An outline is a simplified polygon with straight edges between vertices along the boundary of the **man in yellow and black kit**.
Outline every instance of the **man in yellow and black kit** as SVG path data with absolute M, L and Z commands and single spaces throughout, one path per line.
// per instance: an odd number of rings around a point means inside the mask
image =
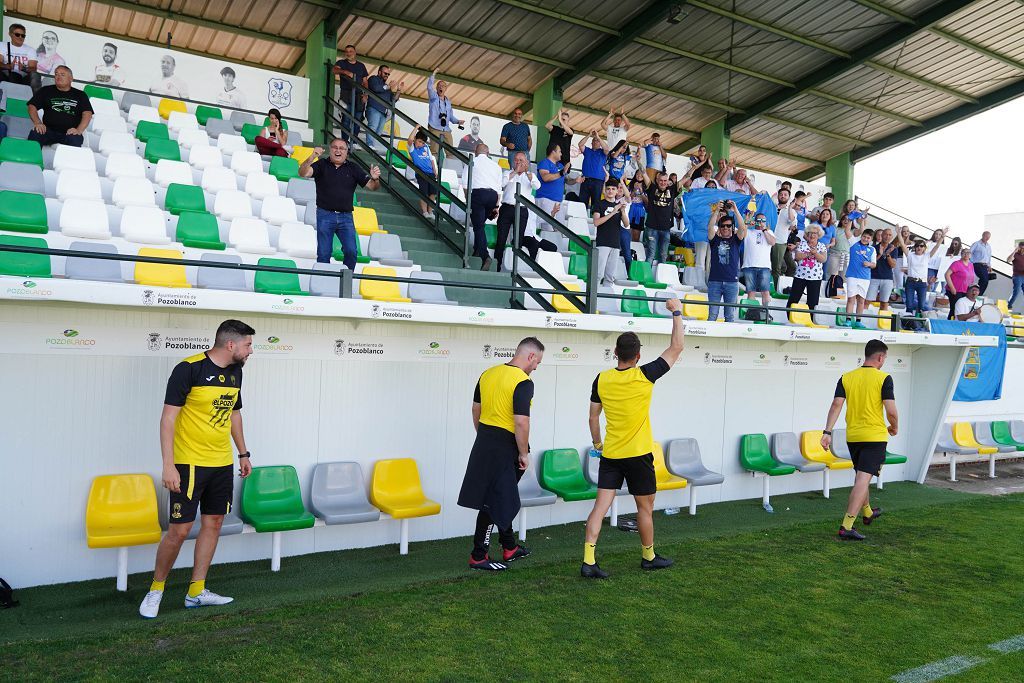
M 872 477 L 879 475 L 886 456 L 888 437 L 898 434 L 898 418 L 892 377 L 881 371 L 887 356 L 888 347 L 880 340 L 871 340 L 866 345 L 863 366 L 842 375 L 837 385 L 834 398 L 829 410 L 820 445 L 829 450 L 832 443 L 832 431 L 845 402 L 846 406 L 846 438 L 855 472 L 855 482 L 850 494 L 847 510 L 838 533 L 839 540 L 864 540 L 865 536 L 852 526 L 860 512 L 866 526 L 883 514 L 882 508 L 871 508 L 869 497 L 869 486 Z
M 140 616 L 154 619 L 158 614 L 167 577 L 199 511 L 202 515 L 201 528 L 196 541 L 192 577 L 185 601 L 186 608 L 228 604 L 234 599 L 206 590 L 205 579 L 216 549 L 224 516 L 230 512 L 233 495 L 233 456 L 230 443 L 233 438 L 239 454 L 239 475 L 245 478 L 251 472 L 250 455 L 245 445 L 241 414 L 242 367 L 252 352 L 253 328 L 239 320 L 226 320 L 218 327 L 213 348 L 185 359 L 176 365 L 169 377 L 160 424 L 160 441 L 163 464 L 162 484 L 170 491 L 169 527 L 158 548 L 153 582 L 139 609 Z
M 474 570 L 500 571 L 508 568 L 508 563 L 529 555 L 529 550 L 516 542 L 512 524 L 520 509 L 518 482 L 529 463 L 530 409 L 535 386 L 529 377 L 542 361 L 544 345 L 534 337 L 527 337 L 520 342 L 513 357 L 508 363 L 490 368 L 481 375 L 474 391 L 472 414 L 476 436 L 458 500 L 460 506 L 478 510 L 473 547 L 468 566 Z M 491 525 L 497 525 L 503 550 L 503 561 L 492 561 L 489 556 Z
M 636 333 L 628 332 L 618 336 L 615 349 L 618 367 L 601 372 L 593 382 L 589 419 L 594 449 L 601 452 L 598 477 L 598 492 L 594 507 L 588 518 L 581 576 L 585 578 L 606 578 L 610 575 L 597 565 L 595 554 L 602 521 L 624 481 L 637 504 L 637 523 L 642 545 L 641 569 L 652 570 L 670 567 L 673 560 L 654 554 L 653 508 L 656 490 L 656 480 L 653 457 L 654 442 L 649 413 L 654 383 L 668 372 L 683 350 L 685 328 L 682 319 L 682 305 L 678 299 L 669 299 L 665 305 L 673 314 L 670 346 L 654 361 L 638 367 L 641 345 Z M 600 427 L 600 415 L 603 409 L 606 416 L 606 434 L 602 445 Z

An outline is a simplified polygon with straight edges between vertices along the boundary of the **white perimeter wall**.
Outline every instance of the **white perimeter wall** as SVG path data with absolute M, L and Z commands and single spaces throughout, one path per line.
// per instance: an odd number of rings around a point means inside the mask
M 115 551 L 87 549 L 84 534 L 84 512 L 91 479 L 100 474 L 146 472 L 158 482 L 161 470 L 157 427 L 167 378 L 177 356 L 99 356 L 72 352 L 31 354 L 0 351 L 0 464 L 1 574 L 17 587 L 114 575 Z M 246 437 L 256 465 L 291 464 L 297 468 L 306 498 L 313 468 L 319 461 L 356 460 L 369 480 L 374 460 L 414 456 L 428 496 L 442 503 L 442 515 L 411 521 L 412 541 L 471 534 L 475 512 L 458 507 L 456 501 L 473 437 L 469 407 L 475 380 L 494 360 L 405 361 L 305 360 L 255 353 L 246 367 L 244 387 Z M 739 468 L 738 439 L 744 433 L 821 429 L 839 373 L 857 365 L 860 349 L 854 345 L 726 339 L 690 338 L 681 364 L 657 384 L 652 412 L 654 434 L 660 442 L 685 435 L 698 438 L 707 467 L 725 473 L 726 483 L 700 490 L 701 504 L 733 499 L 760 499 L 761 483 Z M 962 348 L 893 349 L 910 368 L 894 375 L 903 428 L 891 448 L 911 456 L 910 464 L 886 468 L 886 480 L 915 479 L 948 398 L 944 395 Z M 484 344 L 512 344 L 527 334 L 538 334 L 551 352 L 571 344 L 614 344 L 614 334 L 561 330 L 493 329 L 394 322 L 356 322 L 280 316 L 242 315 L 258 332 L 272 328 L 276 334 L 436 339 Z M 591 382 L 604 363 L 561 365 L 552 362 L 537 370 L 531 442 L 534 453 L 553 447 L 585 447 L 589 442 L 587 419 Z M 134 337 L 154 328 L 213 329 L 228 315 L 34 303 L 0 304 L 0 327 L 11 333 L 28 324 L 58 329 L 114 328 Z M 375 523 L 319 528 L 284 534 L 283 551 L 288 555 L 398 542 L 399 522 L 384 520 Z M 736 350 L 835 354 L 837 367 L 731 370 L 704 366 L 704 353 Z M 271 535 L 246 534 L 221 539 L 218 563 L 270 557 Z M 584 520 L 592 504 L 560 502 L 552 506 L 529 509 L 530 527 Z M 772 494 L 820 489 L 821 474 L 796 474 L 772 479 Z M 129 549 L 130 572 L 152 568 L 154 545 Z M 668 342 L 665 335 L 642 335 L 645 358 L 654 358 Z M 658 495 L 658 508 L 687 503 L 686 490 Z M 841 471 L 831 478 L 833 487 L 850 486 L 853 472 Z M 191 563 L 192 543 L 186 543 L 179 566 Z M 750 514 L 762 514 L 758 500 L 751 500 Z M 912 409 L 911 386 L 919 387 Z

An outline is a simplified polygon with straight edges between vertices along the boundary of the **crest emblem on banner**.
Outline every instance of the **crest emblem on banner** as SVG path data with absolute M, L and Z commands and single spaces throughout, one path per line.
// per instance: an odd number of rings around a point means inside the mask
M 273 106 L 281 108 L 288 107 L 291 103 L 291 99 L 292 85 L 290 81 L 280 78 L 272 78 L 268 80 L 268 100 Z
M 148 338 L 147 346 L 150 351 L 156 352 L 160 350 L 161 335 L 156 332 L 150 332 Z

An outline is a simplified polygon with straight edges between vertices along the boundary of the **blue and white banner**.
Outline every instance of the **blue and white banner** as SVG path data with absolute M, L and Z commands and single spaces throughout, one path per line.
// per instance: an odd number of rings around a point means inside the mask
M 998 338 L 998 347 L 969 347 L 953 400 L 966 402 L 971 401 L 997 400 L 1001 397 L 1002 385 L 1006 360 L 1006 338 L 1005 329 L 1001 324 L 943 320 L 931 320 L 932 333 L 958 335 L 965 337 L 974 336 L 988 336 Z
M 767 219 L 769 228 L 774 231 L 778 217 L 778 208 L 766 191 L 754 196 L 720 189 L 702 189 L 688 191 L 683 196 L 684 220 L 686 228 L 685 239 L 696 242 L 707 242 L 707 226 L 713 212 L 723 200 L 732 200 L 743 214 L 743 219 L 749 228 L 756 213 L 764 213 Z

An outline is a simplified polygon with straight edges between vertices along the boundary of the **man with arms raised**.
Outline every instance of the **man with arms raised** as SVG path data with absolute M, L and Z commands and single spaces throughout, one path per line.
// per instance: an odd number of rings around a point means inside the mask
M 139 608 L 140 616 L 154 619 L 158 614 L 166 580 L 199 511 L 202 515 L 202 524 L 195 546 L 192 576 L 185 602 L 186 608 L 228 604 L 234 599 L 210 592 L 205 586 L 206 576 L 216 549 L 224 516 L 230 512 L 233 495 L 233 458 L 230 444 L 233 439 L 239 455 L 239 475 L 244 478 L 251 473 L 250 454 L 245 444 L 241 412 L 242 367 L 252 352 L 253 328 L 239 320 L 226 320 L 218 327 L 213 348 L 185 359 L 176 365 L 169 378 L 160 425 L 160 442 L 163 464 L 162 482 L 170 493 L 169 527 L 158 548 L 152 585 Z
M 617 338 L 615 350 L 618 367 L 601 372 L 593 382 L 589 419 L 594 449 L 601 452 L 599 468 L 597 498 L 587 521 L 583 563 L 580 572 L 583 578 L 606 578 L 610 575 L 597 565 L 595 554 L 602 521 L 624 481 L 635 499 L 637 507 L 637 523 L 642 546 L 641 569 L 654 570 L 670 567 L 673 560 L 654 554 L 653 508 L 656 490 L 656 479 L 653 457 L 654 442 L 649 413 L 654 383 L 668 372 L 683 350 L 685 330 L 682 318 L 682 305 L 678 299 L 668 299 L 665 307 L 673 313 L 670 345 L 659 358 L 639 367 L 641 343 L 635 332 L 627 332 Z M 600 426 L 600 415 L 603 409 L 606 416 L 606 434 L 602 444 Z
M 474 391 L 472 414 L 476 436 L 458 500 L 460 506 L 478 510 L 473 547 L 468 566 L 477 570 L 498 571 L 508 569 L 508 563 L 531 554 L 526 547 L 517 544 L 511 525 L 520 510 L 518 482 L 529 463 L 530 408 L 535 388 L 530 376 L 543 360 L 544 346 L 536 337 L 527 337 L 520 342 L 512 359 L 507 363 L 490 368 L 481 375 Z M 491 527 L 496 523 L 503 548 L 503 561 L 490 561 L 489 554 Z

